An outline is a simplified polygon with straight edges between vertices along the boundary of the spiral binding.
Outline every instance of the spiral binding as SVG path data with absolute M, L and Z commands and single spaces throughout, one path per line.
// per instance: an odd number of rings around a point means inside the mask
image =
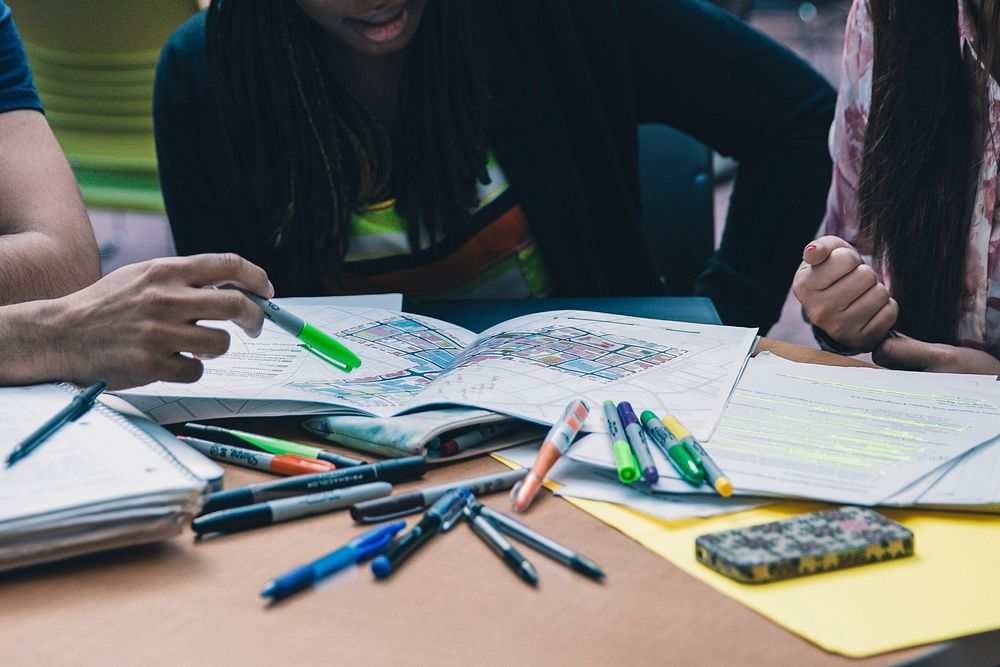
M 181 471 L 189 478 L 200 483 L 205 482 L 185 466 L 164 447 L 151 436 L 131 422 L 123 415 L 97 400 L 92 409 L 97 411 L 122 428 L 136 439 L 143 443 L 155 453 Z M 80 393 L 80 388 L 71 383 L 61 382 L 56 385 L 74 394 Z

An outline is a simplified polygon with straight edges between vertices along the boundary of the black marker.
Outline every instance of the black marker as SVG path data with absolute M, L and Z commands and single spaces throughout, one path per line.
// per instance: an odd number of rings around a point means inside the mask
M 421 456 L 415 456 L 308 475 L 300 475 L 284 479 L 225 490 L 210 495 L 203 509 L 203 514 L 280 498 L 320 492 L 376 481 L 396 482 L 419 478 L 423 475 L 426 469 L 426 461 Z
M 528 472 L 527 468 L 490 474 L 445 484 L 356 504 L 350 508 L 350 514 L 357 523 L 374 523 L 389 520 L 417 512 L 429 506 L 447 492 L 457 488 L 467 488 L 475 496 L 493 493 L 511 488 L 516 482 L 524 478 Z
M 273 500 L 257 504 L 223 510 L 202 515 L 193 520 L 192 529 L 199 534 L 245 530 L 345 508 L 354 502 L 387 495 L 392 491 L 392 485 L 384 481 L 300 496 Z

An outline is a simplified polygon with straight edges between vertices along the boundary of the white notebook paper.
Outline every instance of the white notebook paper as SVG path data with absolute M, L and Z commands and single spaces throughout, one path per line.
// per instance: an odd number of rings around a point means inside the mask
M 198 508 L 206 483 L 191 473 L 156 440 L 117 413 L 98 403 L 79 419 L 64 426 L 28 456 L 10 468 L 0 467 L 0 570 L 124 544 L 139 543 L 175 534 Z M 26 387 L 0 388 L 0 462 L 5 459 L 19 442 L 70 402 L 76 389 L 70 385 L 43 385 Z

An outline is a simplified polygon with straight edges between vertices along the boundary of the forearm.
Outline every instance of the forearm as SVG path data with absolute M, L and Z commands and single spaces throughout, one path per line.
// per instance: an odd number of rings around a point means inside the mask
M 57 359 L 61 344 L 58 336 L 60 313 L 59 303 L 55 299 L 0 306 L 0 356 L 4 361 L 0 366 L 0 386 L 33 384 L 63 379 Z
M 755 322 L 766 329 L 777 320 L 804 246 L 814 238 L 823 213 L 831 166 L 820 139 L 823 125 L 828 123 L 828 109 L 816 109 L 815 115 L 805 117 L 800 128 L 790 131 L 765 152 L 741 163 L 730 205 L 724 235 L 713 265 L 699 281 L 698 290 L 717 299 L 724 321 L 735 323 Z M 737 286 L 739 293 L 728 292 L 716 286 L 719 263 L 725 265 L 739 281 L 728 284 Z
M 100 278 L 100 266 L 95 239 L 71 169 L 43 115 L 31 109 L 0 113 L 0 305 L 38 299 L 57 297 L 76 291 Z
M 685 131 L 721 153 L 734 157 L 741 163 L 721 247 L 696 285 L 696 293 L 713 297 L 724 323 L 768 327 L 777 319 L 801 251 L 821 223 L 832 168 L 825 143 L 833 115 L 834 91 L 823 78 L 790 52 L 734 18 L 705 4 L 674 0 L 632 0 L 622 5 L 631 42 L 638 111 L 641 121 L 664 122 Z
M 64 240 L 52 237 L 42 232 L 30 231 L 21 233 L 0 235 L 0 306 L 62 296 L 79 290 L 100 278 L 100 267 L 95 243 L 85 241 L 78 246 L 69 244 Z

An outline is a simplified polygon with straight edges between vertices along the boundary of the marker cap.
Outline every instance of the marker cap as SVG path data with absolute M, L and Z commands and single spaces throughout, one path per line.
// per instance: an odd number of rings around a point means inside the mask
M 353 505 L 350 509 L 350 513 L 353 520 L 360 523 L 376 523 L 403 516 L 417 512 L 424 507 L 424 497 L 422 493 L 417 491 L 367 501 Z
M 302 329 L 298 337 L 307 347 L 309 351 L 315 354 L 340 370 L 348 373 L 361 366 L 361 359 L 348 348 L 320 330 L 307 323 Z
M 665 415 L 662 419 L 662 421 L 666 427 L 678 440 L 682 440 L 686 437 L 690 437 L 691 433 L 674 417 L 670 415 Z
M 616 463 L 618 477 L 621 482 L 626 484 L 630 484 L 638 480 L 640 475 L 637 462 L 631 449 L 627 442 L 622 441 L 618 441 L 613 444 L 613 451 Z
M 421 456 L 412 456 L 398 459 L 393 459 L 382 461 L 376 464 L 380 469 L 382 478 L 391 481 L 400 481 L 408 479 L 413 479 L 421 477 L 426 471 L 427 465 L 426 460 Z
M 730 497 L 733 493 L 733 487 L 731 481 L 725 477 L 719 477 L 714 481 L 714 486 L 718 493 L 724 497 Z

